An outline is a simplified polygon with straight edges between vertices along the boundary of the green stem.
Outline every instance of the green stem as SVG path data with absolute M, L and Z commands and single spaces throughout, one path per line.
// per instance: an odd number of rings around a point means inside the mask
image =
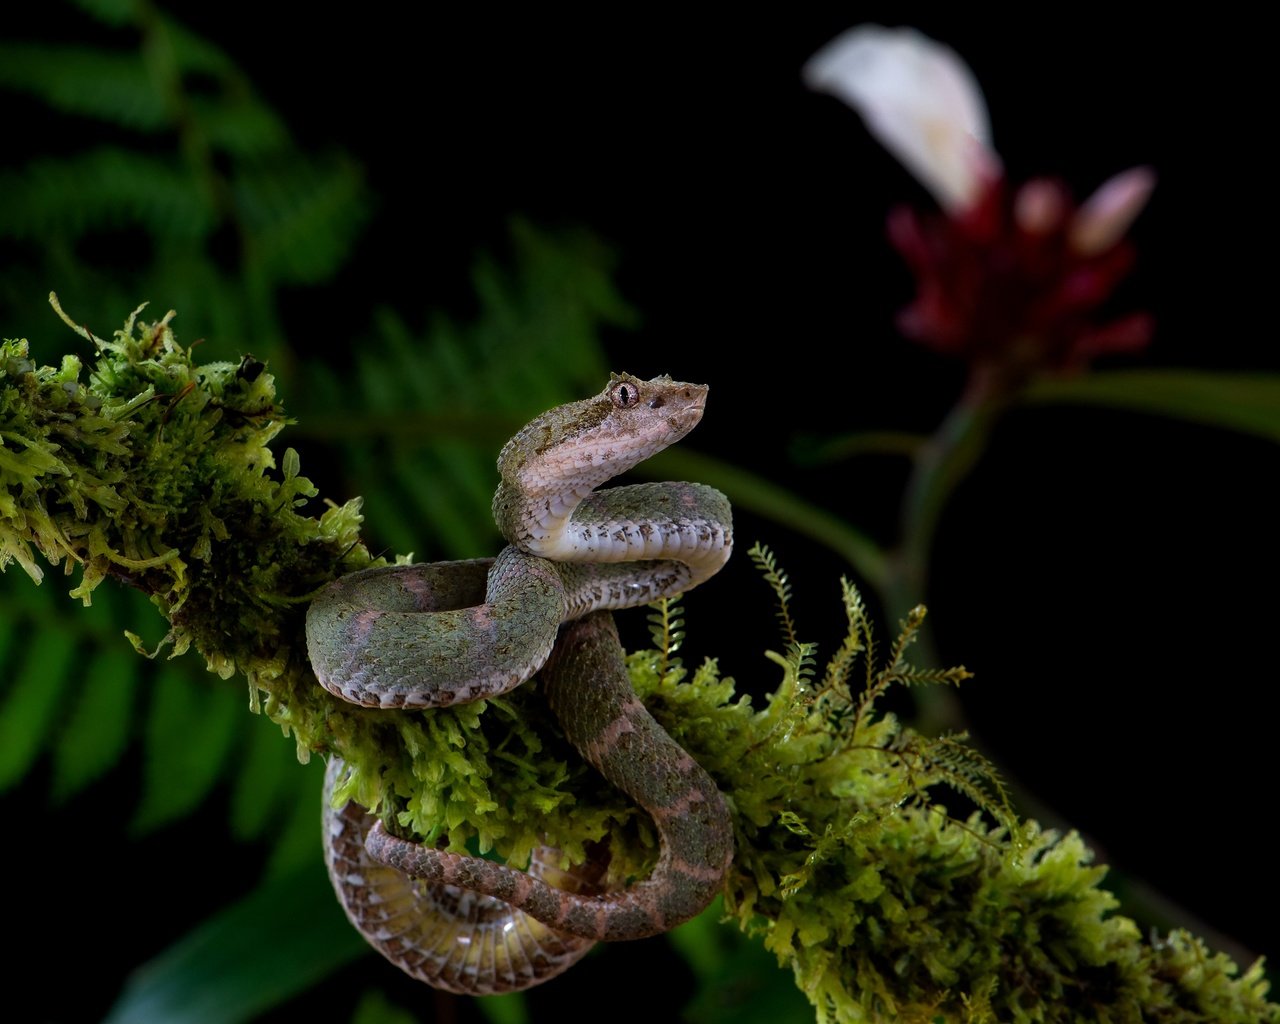
M 935 535 L 941 515 L 954 490 L 967 476 L 982 454 L 994 423 L 1007 404 L 1005 396 L 979 374 L 931 438 L 919 448 L 903 500 L 901 546 L 895 560 L 896 576 L 912 593 L 904 593 L 909 607 L 923 599 L 928 582 L 927 569 Z
M 968 387 L 931 438 L 918 449 L 902 502 L 902 534 L 899 548 L 887 559 L 889 570 L 882 594 L 890 621 L 904 620 L 911 609 L 926 599 L 929 583 L 929 562 L 942 513 L 956 488 L 969 474 L 981 456 L 996 421 L 1007 405 L 1007 391 L 999 386 L 994 376 L 978 370 L 971 376 Z M 954 693 L 939 686 L 917 691 L 917 726 L 928 736 L 965 728 L 964 713 Z M 926 666 L 939 664 L 932 631 L 926 622 L 917 639 L 917 659 Z
M 827 464 L 865 456 L 903 456 L 914 459 L 928 439 L 918 434 L 904 431 L 881 430 L 877 431 L 861 431 L 831 438 L 798 437 L 791 447 L 791 455 L 796 464 L 809 466 Z
M 764 518 L 783 525 L 826 546 L 841 555 L 869 585 L 883 592 L 888 580 L 888 566 L 883 552 L 875 542 L 837 516 L 804 501 L 773 482 L 720 460 L 685 449 L 668 449 L 638 467 L 632 472 L 654 479 L 676 478 L 697 480 L 723 490 L 736 508 L 747 509 Z

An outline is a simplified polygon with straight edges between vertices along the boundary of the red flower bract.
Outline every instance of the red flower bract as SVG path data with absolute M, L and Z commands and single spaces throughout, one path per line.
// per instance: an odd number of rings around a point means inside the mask
M 1039 370 L 1073 370 L 1102 354 L 1139 351 L 1149 342 L 1154 324 L 1149 315 L 1139 312 L 1100 323 L 1101 308 L 1134 264 L 1134 247 L 1124 239 L 1109 242 L 1099 251 L 1085 252 L 1079 242 L 1080 209 L 1062 184 L 1044 179 L 1033 180 L 1011 195 L 1005 180 L 998 178 L 983 185 L 974 202 L 949 213 L 923 215 L 908 207 L 895 208 L 888 220 L 888 238 L 910 266 L 918 285 L 915 299 L 898 317 L 903 334 L 937 351 L 955 354 L 986 370 L 996 370 L 1016 380 Z

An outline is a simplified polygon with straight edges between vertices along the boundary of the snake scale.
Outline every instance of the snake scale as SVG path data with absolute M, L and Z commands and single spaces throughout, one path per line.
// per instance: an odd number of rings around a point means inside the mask
M 659 860 L 649 876 L 619 890 L 604 890 L 607 853 L 566 872 L 553 849 L 536 852 L 528 872 L 398 838 L 354 802 L 334 808 L 332 795 L 345 767 L 333 757 L 326 774 L 324 837 L 329 874 L 349 920 L 378 951 L 414 978 L 463 995 L 516 991 L 552 978 L 576 962 L 595 942 L 643 938 L 669 929 L 700 912 L 720 889 L 734 852 L 728 807 L 710 776 L 648 714 L 631 687 L 611 612 L 683 592 L 720 570 L 733 548 L 728 499 L 707 485 L 671 482 L 595 489 L 686 435 L 701 420 L 708 388 L 661 377 L 647 381 L 615 373 L 599 396 L 554 408 L 531 421 L 502 448 L 493 512 L 508 545 L 497 558 L 376 568 L 345 576 L 321 591 L 307 612 L 307 649 L 320 684 L 343 699 L 369 707 L 429 708 L 497 696 L 537 674 L 566 737 L 582 756 L 653 818 L 660 840 Z

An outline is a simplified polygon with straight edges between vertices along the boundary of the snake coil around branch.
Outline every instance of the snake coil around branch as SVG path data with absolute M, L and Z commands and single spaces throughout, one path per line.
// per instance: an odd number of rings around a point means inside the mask
M 341 578 L 322 591 L 307 612 L 307 639 L 312 665 L 322 686 L 346 700 L 369 707 L 433 708 L 500 695 L 537 674 L 569 743 L 653 818 L 662 848 L 651 875 L 623 889 L 602 892 L 603 862 L 561 871 L 555 850 L 539 850 L 527 872 L 400 838 L 359 805 L 332 806 L 344 765 L 334 757 L 327 772 L 324 833 L 330 877 L 349 919 L 378 951 L 409 974 L 434 986 L 469 995 L 521 990 L 563 972 L 596 942 L 636 939 L 664 932 L 701 912 L 720 889 L 734 853 L 728 806 L 709 775 L 649 715 L 631 688 L 611 613 L 686 591 L 720 570 L 732 549 L 731 511 L 726 497 L 706 485 L 674 482 L 595 488 L 685 436 L 701 419 L 708 388 L 660 377 L 647 381 L 616 373 L 600 395 L 546 411 L 521 430 L 501 449 L 493 515 L 509 545 L 494 559 L 374 568 Z

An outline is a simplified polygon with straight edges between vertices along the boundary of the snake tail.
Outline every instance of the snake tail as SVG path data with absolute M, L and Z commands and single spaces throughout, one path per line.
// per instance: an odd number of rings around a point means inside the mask
M 486 995 L 524 990 L 558 975 L 573 965 L 595 944 L 591 940 L 558 932 L 495 898 L 452 886 L 424 884 L 372 859 L 365 849 L 365 839 L 376 818 L 352 801 L 336 809 L 329 798 L 343 768 L 343 761 L 332 757 L 327 770 L 324 810 L 326 862 L 331 881 L 348 919 L 382 956 L 411 976 L 434 987 L 465 995 Z M 540 847 L 534 854 L 530 873 L 557 888 L 580 893 L 598 892 L 605 867 L 604 861 L 589 862 L 568 872 L 557 868 L 558 852 Z
M 541 676 L 549 701 L 568 738 L 587 760 L 653 818 L 660 838 L 660 857 L 649 876 L 625 889 L 593 895 L 564 891 L 532 875 L 482 859 L 452 854 L 390 835 L 379 822 L 369 831 L 365 848 L 372 859 L 425 882 L 454 886 L 501 900 L 555 930 L 590 940 L 614 941 L 638 939 L 664 932 L 701 912 L 721 888 L 733 855 L 732 825 L 727 805 L 711 777 L 654 720 L 632 691 L 612 615 L 600 611 L 566 626 Z

